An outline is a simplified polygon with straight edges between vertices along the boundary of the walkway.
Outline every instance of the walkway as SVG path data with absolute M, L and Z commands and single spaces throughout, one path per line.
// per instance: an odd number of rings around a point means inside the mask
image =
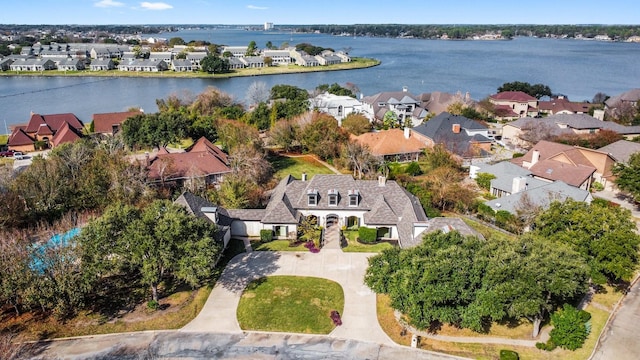
M 256 252 L 241 254 L 232 259 L 217 282 L 200 314 L 180 331 L 185 332 L 243 333 L 236 319 L 236 311 L 242 292 L 249 282 L 260 277 L 274 275 L 290 275 L 326 278 L 335 281 L 341 285 L 344 291 L 345 303 L 342 317 L 343 325 L 337 327 L 328 335 L 334 338 L 351 339 L 382 344 L 392 346 L 396 344 L 383 332 L 378 322 L 376 312 L 376 295 L 362 282 L 368 263 L 368 257 L 373 254 L 359 253 L 344 253 L 340 250 L 323 248 L 318 254 L 307 252 Z
M 333 225 L 325 229 L 325 241 L 324 245 L 322 249 L 323 251 L 328 250 L 336 250 L 341 251 L 341 233 L 339 225 Z

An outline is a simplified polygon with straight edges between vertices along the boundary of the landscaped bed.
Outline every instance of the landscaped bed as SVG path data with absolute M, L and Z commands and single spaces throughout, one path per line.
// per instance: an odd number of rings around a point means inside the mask
M 343 234 L 347 242 L 347 246 L 342 248 L 343 252 L 364 252 L 377 253 L 381 252 L 386 249 L 390 249 L 394 246 L 389 242 L 383 241 L 372 244 L 367 244 L 357 241 L 358 234 L 358 230 L 344 230 Z
M 334 322 L 331 317 L 332 310 L 342 314 L 344 306 L 344 293 L 342 288 L 338 283 L 325 279 L 310 277 L 286 276 L 271 276 L 258 279 L 249 284 L 242 295 L 237 311 L 237 316 L 241 329 L 246 330 L 287 332 L 317 334 L 329 334 L 335 327 Z

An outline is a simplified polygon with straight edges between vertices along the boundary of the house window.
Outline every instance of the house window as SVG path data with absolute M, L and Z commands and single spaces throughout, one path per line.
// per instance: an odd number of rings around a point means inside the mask
M 288 227 L 286 226 L 274 226 L 273 228 L 274 234 L 276 238 L 285 238 L 287 237 L 287 233 Z
M 332 189 L 328 190 L 328 205 L 331 206 L 337 206 L 338 204 L 338 198 L 339 194 L 337 190 L 335 189 Z
M 307 194 L 308 200 L 308 206 L 317 206 L 318 202 L 318 194 L 317 190 L 309 190 Z
M 358 190 L 349 190 L 349 205 L 350 207 L 354 207 L 358 206 L 359 200 L 359 194 Z

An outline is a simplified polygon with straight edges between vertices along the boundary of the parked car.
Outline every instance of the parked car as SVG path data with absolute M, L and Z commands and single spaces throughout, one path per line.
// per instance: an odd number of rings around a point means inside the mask
M 0 151 L 0 157 L 12 157 L 14 153 L 14 151 L 12 150 L 6 150 L 4 151 Z
M 13 155 L 14 160 L 20 160 L 24 159 L 25 155 L 21 152 L 14 152 Z

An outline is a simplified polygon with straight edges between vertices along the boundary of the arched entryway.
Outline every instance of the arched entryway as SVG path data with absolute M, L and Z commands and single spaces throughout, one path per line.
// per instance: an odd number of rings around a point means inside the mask
M 330 214 L 326 216 L 325 225 L 326 228 L 328 228 L 334 225 L 339 225 L 339 216 L 336 214 Z

